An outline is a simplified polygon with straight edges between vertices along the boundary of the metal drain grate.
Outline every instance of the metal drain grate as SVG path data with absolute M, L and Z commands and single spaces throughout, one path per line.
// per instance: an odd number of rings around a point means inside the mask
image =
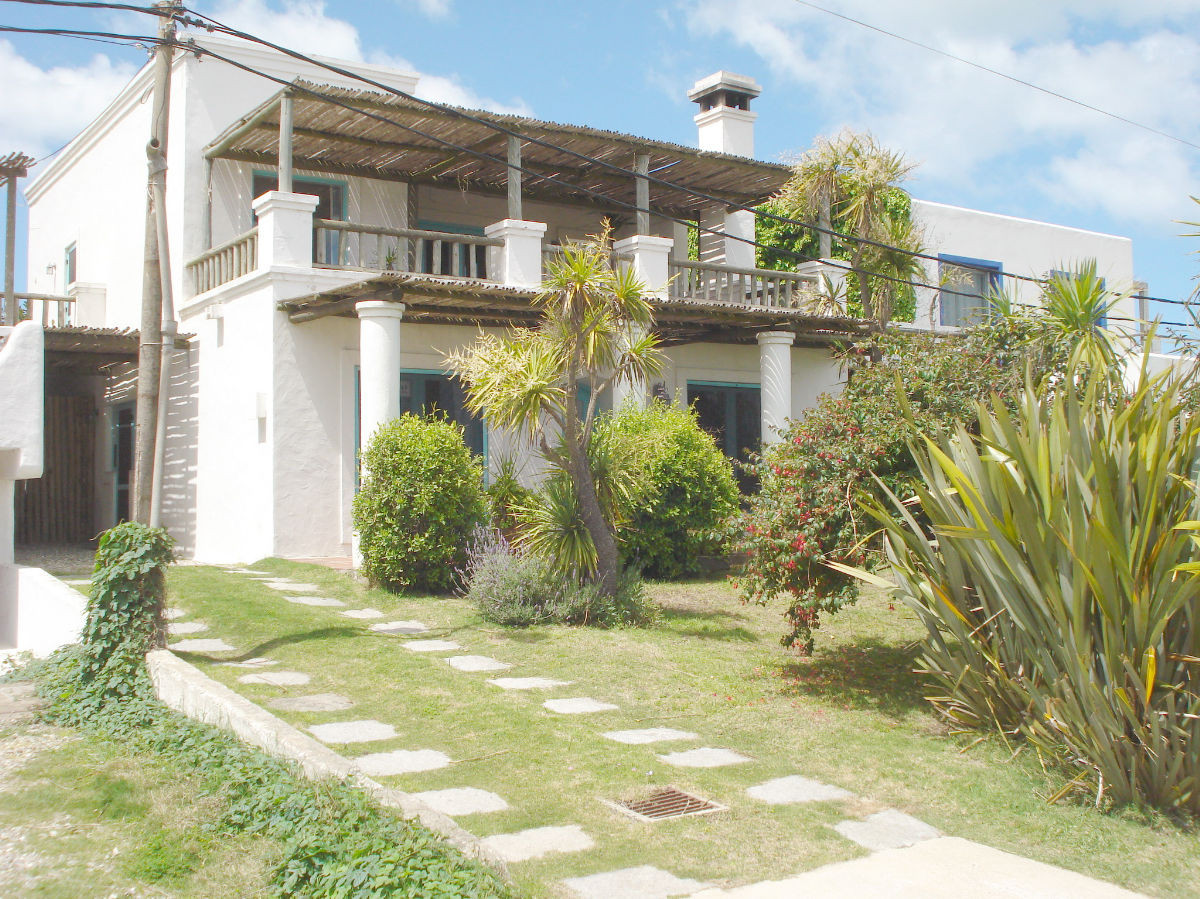
M 652 821 L 696 815 L 708 814 L 726 810 L 726 808 L 710 801 L 684 792 L 673 787 L 668 787 L 657 791 L 649 796 L 641 799 L 612 802 L 604 800 L 606 804 L 639 820 Z

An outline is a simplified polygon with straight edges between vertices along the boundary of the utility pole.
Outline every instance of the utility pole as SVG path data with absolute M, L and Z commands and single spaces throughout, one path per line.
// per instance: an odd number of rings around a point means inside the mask
M 152 92 L 150 137 L 147 145 L 148 171 L 146 207 L 142 307 L 139 348 L 132 514 L 134 520 L 149 523 L 151 519 L 154 472 L 158 427 L 161 363 L 164 348 L 162 333 L 163 303 L 163 276 L 160 235 L 165 239 L 165 225 L 160 228 L 157 210 L 165 195 L 171 69 L 176 32 L 174 14 L 179 11 L 179 0 L 159 0 L 153 6 L 165 14 L 160 17 L 158 35 L 160 42 L 154 53 L 154 78 Z
M 15 289 L 15 256 L 16 220 L 18 178 L 25 177 L 28 169 L 35 163 L 33 159 L 21 153 L 12 153 L 0 159 L 0 175 L 4 176 L 7 188 L 6 207 L 5 278 L 3 302 L 0 306 L 0 324 L 15 325 L 18 319 L 18 310 Z

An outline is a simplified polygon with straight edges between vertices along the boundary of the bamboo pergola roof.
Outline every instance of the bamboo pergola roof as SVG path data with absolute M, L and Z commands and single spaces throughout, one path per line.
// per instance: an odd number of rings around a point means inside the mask
M 753 206 L 775 194 L 788 178 L 789 167 L 605 130 L 454 107 L 449 113 L 389 94 L 297 81 L 294 86 L 280 91 L 223 132 L 205 149 L 206 158 L 236 160 L 266 166 L 278 165 L 280 107 L 285 93 L 293 98 L 293 167 L 323 173 L 403 181 L 499 194 L 506 192 L 506 134 L 460 116 L 459 112 L 630 170 L 637 155 L 649 155 L 649 172 L 684 188 L 701 191 L 727 202 Z M 540 145 L 524 142 L 521 165 L 532 173 L 524 175 L 523 194 L 530 198 L 603 207 L 607 201 L 636 205 L 636 178 Z M 682 191 L 650 184 L 650 210 L 679 218 L 694 219 L 715 204 Z M 446 141 L 495 157 L 487 160 L 440 143 Z M 370 115 L 391 119 L 429 135 L 424 137 Z M 553 176 L 567 185 L 544 181 L 536 175 Z
M 0 177 L 25 177 L 29 168 L 35 164 L 35 159 L 21 152 L 12 152 L 0 158 Z
M 536 326 L 543 318 L 534 301 L 536 291 L 477 281 L 387 271 L 355 283 L 281 303 L 280 307 L 297 324 L 333 315 L 354 317 L 356 303 L 370 299 L 403 303 L 405 322 L 469 325 L 483 327 Z M 758 307 L 735 303 L 675 298 L 654 301 L 654 331 L 665 346 L 696 342 L 753 343 L 758 332 L 765 330 L 790 330 L 797 335 L 796 345 L 821 346 L 867 333 L 871 324 L 855 318 L 815 316 L 798 309 Z

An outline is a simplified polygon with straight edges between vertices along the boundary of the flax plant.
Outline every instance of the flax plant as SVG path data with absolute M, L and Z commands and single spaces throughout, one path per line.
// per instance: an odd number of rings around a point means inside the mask
M 995 728 L 1009 739 L 1024 738 L 1040 752 L 1072 768 L 1075 786 L 1088 786 L 1096 801 L 1130 802 L 1200 815 L 1200 554 L 1194 536 L 1200 525 L 1194 472 L 1200 444 L 1200 423 L 1181 403 L 1188 376 L 1149 377 L 1144 359 L 1141 382 L 1131 395 L 1115 399 L 1105 371 L 1074 377 L 1078 358 L 1051 399 L 1030 382 L 1015 412 L 998 401 L 980 409 L 977 436 L 961 426 L 949 436 L 912 447 L 921 477 L 914 497 L 906 502 L 886 490 L 887 502 L 867 504 L 881 525 L 895 585 L 878 578 L 915 610 L 928 630 L 920 665 L 934 686 L 928 698 L 947 719 L 964 728 Z

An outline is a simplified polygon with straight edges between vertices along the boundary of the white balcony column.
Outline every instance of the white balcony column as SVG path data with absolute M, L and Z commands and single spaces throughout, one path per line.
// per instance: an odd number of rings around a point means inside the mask
M 401 324 L 405 307 L 400 303 L 373 300 L 358 302 L 355 307 L 359 319 L 360 399 L 359 446 L 364 449 L 380 427 L 400 415 Z
M 301 267 L 308 268 L 313 265 L 313 218 L 318 202 L 317 196 L 271 191 L 255 199 L 252 204 L 258 220 L 258 269 L 267 269 L 277 266 Z
M 506 219 L 485 227 L 485 235 L 489 238 L 504 240 L 503 246 L 490 248 L 489 257 L 489 272 L 491 279 L 512 287 L 535 288 L 540 286 L 542 278 L 542 243 L 547 227 L 545 223 L 511 219 Z
M 800 263 L 794 267 L 799 274 L 808 275 L 815 278 L 818 291 L 823 291 L 825 285 L 824 280 L 825 276 L 829 279 L 831 287 L 835 293 L 841 290 L 847 274 L 848 263 L 838 260 L 824 258 Z
M 614 243 L 613 249 L 618 256 L 628 258 L 636 276 L 645 284 L 647 296 L 652 300 L 665 300 L 668 296 L 671 254 L 674 246 L 673 238 L 639 234 Z M 613 386 L 613 408 L 618 409 L 630 402 L 640 407 L 646 406 L 648 394 L 647 386 L 643 380 L 639 379 L 633 382 L 622 382 Z M 645 332 L 640 326 L 630 325 L 630 341 L 636 341 L 645 336 Z
M 791 415 L 792 378 L 791 351 L 795 335 L 789 331 L 766 331 L 758 333 L 757 338 L 760 350 L 761 400 L 761 438 L 763 445 L 775 444 L 781 441 L 780 433 L 786 426 L 786 421 Z
M 725 244 L 725 260 L 727 265 L 740 268 L 756 268 L 756 249 L 753 242 L 756 238 L 755 213 L 748 210 L 735 210 L 726 212 L 724 222 Z

